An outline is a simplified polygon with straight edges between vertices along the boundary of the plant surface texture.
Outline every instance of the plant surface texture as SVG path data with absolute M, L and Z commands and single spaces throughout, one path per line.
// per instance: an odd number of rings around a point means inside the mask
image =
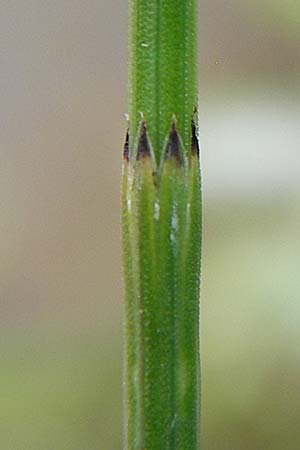
M 122 194 L 122 220 L 123 268 L 125 291 L 125 450 L 198 450 L 199 444 L 200 382 L 199 343 L 199 296 L 201 241 L 201 189 L 199 159 L 196 76 L 196 41 L 195 24 L 196 8 L 195 1 L 181 0 L 167 0 L 157 1 L 131 0 L 129 4 L 129 92 L 128 125 L 123 153 Z

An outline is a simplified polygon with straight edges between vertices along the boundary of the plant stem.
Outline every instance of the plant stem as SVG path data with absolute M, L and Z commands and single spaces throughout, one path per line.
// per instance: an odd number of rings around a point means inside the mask
M 199 299 L 201 211 L 200 173 L 195 108 L 197 99 L 196 76 L 195 0 L 129 0 L 129 127 L 124 148 L 122 187 L 122 230 L 126 317 L 125 332 L 126 361 L 125 379 L 126 389 L 125 450 L 197 450 L 199 443 L 199 393 L 200 389 L 199 360 Z
M 129 111 L 131 134 L 132 140 L 130 146 L 132 152 L 133 150 L 141 112 L 144 115 L 157 161 L 159 161 L 170 126 L 173 114 L 176 115 L 178 131 L 183 141 L 184 148 L 188 150 L 190 139 L 190 126 L 191 116 L 197 100 L 196 77 L 196 35 L 195 31 L 196 15 L 196 0 L 129 0 Z

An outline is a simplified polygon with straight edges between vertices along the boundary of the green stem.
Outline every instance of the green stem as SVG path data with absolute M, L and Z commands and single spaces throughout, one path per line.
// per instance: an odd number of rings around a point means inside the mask
M 201 200 L 198 143 L 194 122 L 197 96 L 196 83 L 195 0 L 131 0 L 129 20 L 129 131 L 124 149 L 122 192 L 122 228 L 125 299 L 126 364 L 125 379 L 126 389 L 125 450 L 197 450 L 199 443 L 199 396 L 200 392 L 199 343 L 199 292 L 201 213 Z
M 184 148 L 188 148 L 190 137 L 190 125 L 191 115 L 197 101 L 196 76 L 196 35 L 195 31 L 196 17 L 196 0 L 129 0 L 129 114 L 132 140 L 131 152 L 133 149 L 141 113 L 143 113 L 151 139 L 156 159 L 160 160 L 164 142 L 169 130 L 172 114 L 176 116 L 178 129 L 184 144 Z

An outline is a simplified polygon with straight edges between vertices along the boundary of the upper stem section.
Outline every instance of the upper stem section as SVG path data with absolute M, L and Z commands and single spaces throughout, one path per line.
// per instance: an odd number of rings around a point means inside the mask
M 196 0 L 129 0 L 129 101 L 128 109 L 130 124 L 130 153 L 132 154 L 137 141 L 137 136 L 141 119 L 145 121 L 157 163 L 160 161 L 173 118 L 176 117 L 177 130 L 182 139 L 183 151 L 187 152 L 191 144 L 191 120 L 197 101 L 196 62 Z

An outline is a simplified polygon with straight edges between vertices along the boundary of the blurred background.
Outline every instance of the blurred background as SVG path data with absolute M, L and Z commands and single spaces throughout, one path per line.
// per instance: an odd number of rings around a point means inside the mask
M 127 6 L 125 1 L 86 0 L 2 0 L 0 15 L 0 198 L 1 208 L 0 231 L 0 450 L 121 450 L 122 298 L 119 227 L 119 197 L 121 150 L 125 128 L 127 67 Z M 300 448 L 300 238 L 300 52 L 300 3 L 293 0 L 201 0 L 199 10 L 199 80 L 204 212 L 204 236 L 201 319 L 203 396 L 202 403 L 202 448 L 206 450 L 296 450 Z

